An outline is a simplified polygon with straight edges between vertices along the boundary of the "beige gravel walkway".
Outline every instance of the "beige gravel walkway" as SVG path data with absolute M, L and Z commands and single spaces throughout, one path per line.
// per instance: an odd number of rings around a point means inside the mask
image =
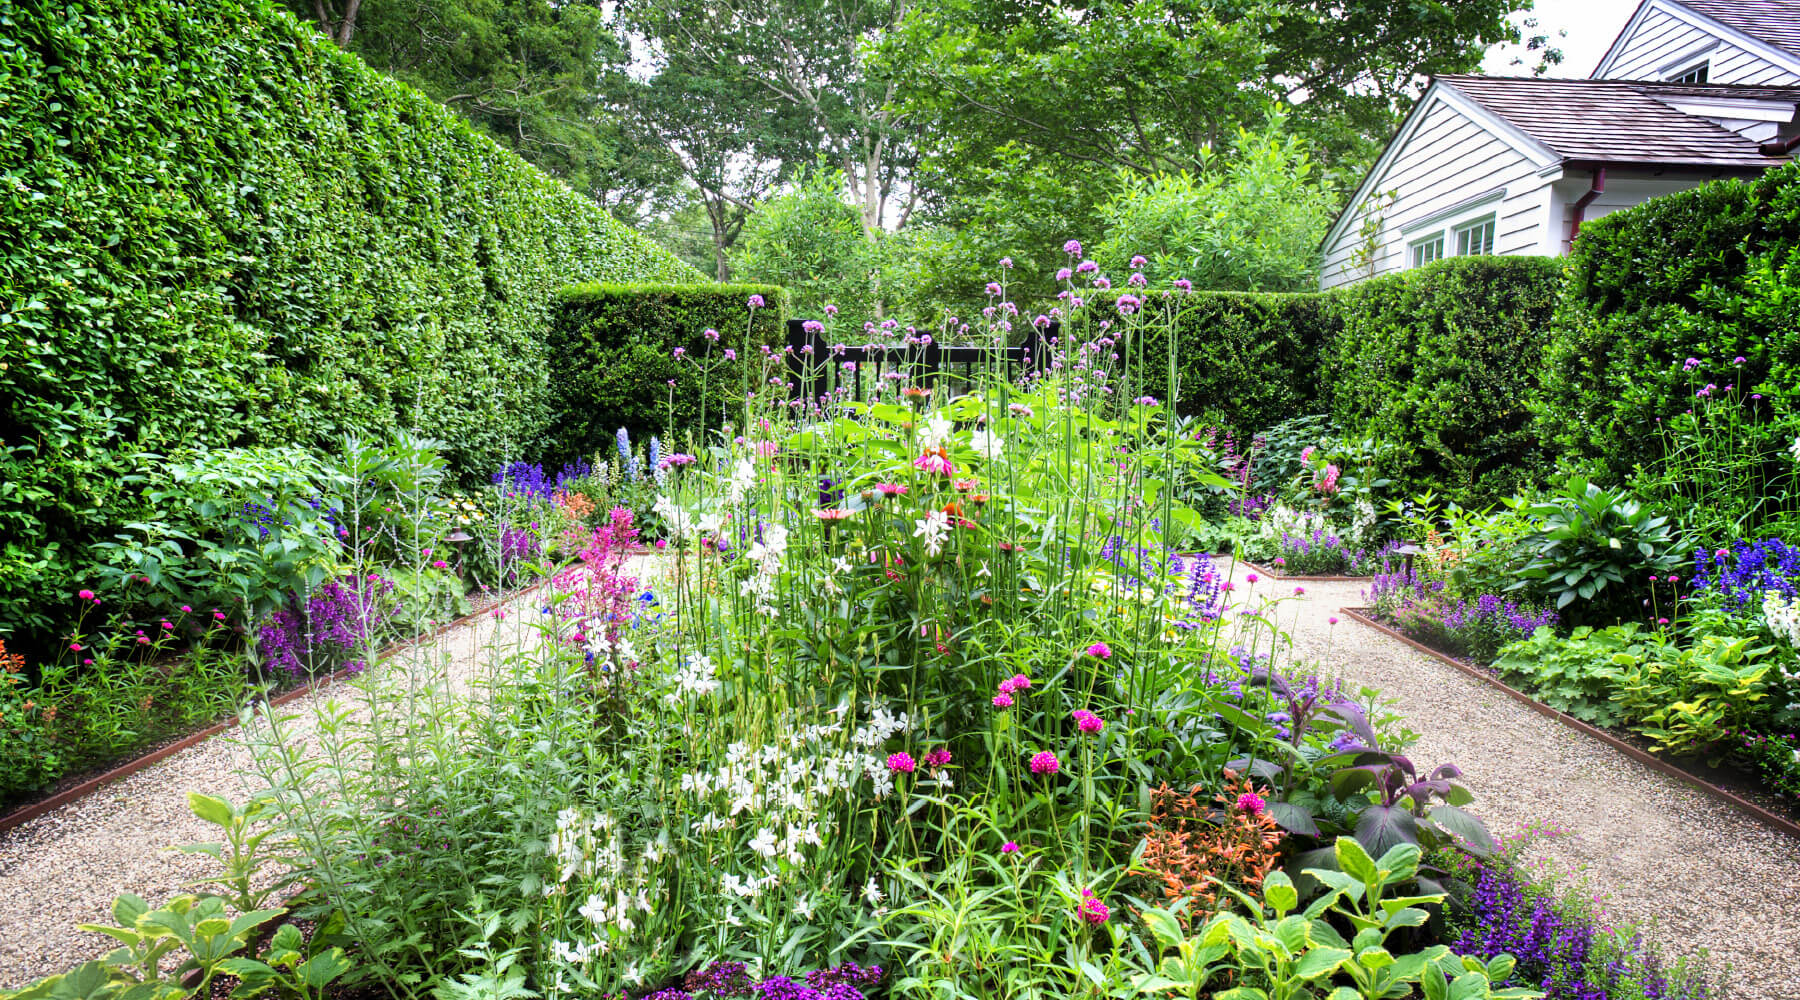
M 241 802 L 253 789 L 241 773 L 251 767 L 251 755 L 231 730 L 0 836 L 0 936 L 0 989 L 14 988 L 105 953 L 111 939 L 74 929 L 78 923 L 108 923 L 115 895 L 131 890 L 155 905 L 181 892 L 188 882 L 217 873 L 216 861 L 175 851 L 173 846 L 218 839 L 217 830 L 193 817 L 186 804 L 186 791 L 195 790 Z M 398 670 L 432 672 L 446 668 L 452 679 L 470 675 L 487 647 L 529 641 L 537 597 L 528 594 L 509 603 L 504 618 L 486 613 L 430 642 L 403 650 L 374 668 L 385 673 Z M 329 686 L 284 706 L 282 712 L 295 715 L 297 737 L 312 729 L 313 706 L 330 699 L 351 703 L 353 692 L 342 684 Z
M 1539 842 L 1533 854 L 1568 875 L 1585 876 L 1592 891 L 1606 895 L 1605 909 L 1619 921 L 1656 921 L 1651 937 L 1687 953 L 1702 948 L 1732 966 L 1727 982 L 1730 996 L 1753 1000 L 1800 1000 L 1800 841 L 1756 822 L 1679 782 L 1525 707 L 1491 688 L 1346 617 L 1334 627 L 1327 622 L 1343 606 L 1361 606 L 1358 584 L 1310 584 L 1298 610 L 1295 643 L 1300 658 L 1340 664 L 1347 681 L 1380 689 L 1421 739 L 1409 754 L 1421 770 L 1449 761 L 1462 768 L 1475 800 L 1471 807 L 1498 834 L 1517 833 L 1532 823 L 1549 823 L 1575 834 Z M 1294 584 L 1264 582 L 1257 586 L 1287 594 Z

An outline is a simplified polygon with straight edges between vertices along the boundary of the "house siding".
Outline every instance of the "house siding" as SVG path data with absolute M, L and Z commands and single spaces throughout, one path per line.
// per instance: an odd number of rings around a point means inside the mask
M 1405 269 L 1408 243 L 1431 230 L 1408 233 L 1408 227 L 1487 191 L 1504 187 L 1507 196 L 1490 210 L 1496 215 L 1495 249 L 1497 253 L 1541 253 L 1539 230 L 1545 210 L 1548 185 L 1537 177 L 1535 163 L 1450 104 L 1437 100 L 1427 111 L 1371 191 L 1396 191 L 1396 199 L 1384 214 L 1371 274 L 1377 276 Z M 1360 219 L 1353 206 L 1343 233 L 1324 250 L 1320 287 L 1329 288 L 1370 277 L 1371 271 L 1352 262 L 1360 242 Z
M 1606 70 L 1605 78 L 1617 80 L 1663 80 L 1666 71 L 1677 69 L 1671 63 L 1698 49 L 1718 36 L 1658 6 L 1648 10 L 1635 29 L 1619 46 L 1619 55 Z M 1717 45 L 1704 55 L 1709 61 L 1709 82 L 1720 84 L 1756 85 L 1788 85 L 1800 83 L 1800 75 L 1730 41 L 1720 38 Z

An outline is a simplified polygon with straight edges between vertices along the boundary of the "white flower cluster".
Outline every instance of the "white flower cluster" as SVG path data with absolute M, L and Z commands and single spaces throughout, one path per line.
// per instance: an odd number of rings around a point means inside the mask
M 921 538 L 928 555 L 934 557 L 939 555 L 949 534 L 949 515 L 942 511 L 935 510 L 929 512 L 925 518 L 916 520 L 913 536 Z
M 650 868 L 662 859 L 663 847 L 651 842 L 635 862 L 628 860 L 617 821 L 608 813 L 589 814 L 579 807 L 560 809 L 556 827 L 549 840 L 549 857 L 557 870 L 556 878 L 544 887 L 544 895 L 571 894 L 584 900 L 576 912 L 591 925 L 592 937 L 572 942 L 559 939 L 550 942 L 551 957 L 580 967 L 613 949 L 637 929 L 637 915 L 652 911 L 647 889 L 650 882 Z
M 753 600 L 757 613 L 773 617 L 778 614 L 774 604 L 776 582 L 779 576 L 782 557 L 786 550 L 789 530 L 780 524 L 769 524 L 762 527 L 760 539 L 751 546 L 745 557 L 755 566 L 754 572 L 741 584 L 741 592 Z
M 990 459 L 996 458 L 1003 454 L 1005 446 L 1005 441 L 1000 435 L 993 433 L 983 426 L 971 432 L 970 444 L 975 452 Z
M 750 489 L 755 486 L 757 479 L 756 467 L 748 457 L 738 459 L 727 485 L 728 502 L 733 506 L 740 504 Z
M 718 690 L 720 683 L 716 678 L 715 666 L 711 658 L 704 655 L 697 655 L 689 657 L 673 677 L 677 690 L 664 697 L 670 705 L 679 705 L 683 700 L 683 695 L 710 695 Z
M 1779 591 L 1765 591 L 1762 607 L 1762 616 L 1765 623 L 1776 636 L 1786 641 L 1791 649 L 1800 650 L 1800 597 L 1786 598 Z M 1800 671 L 1790 670 L 1784 665 L 1776 667 L 1784 682 L 1784 686 L 1791 700 L 1786 707 L 1789 711 L 1800 710 Z
M 922 450 L 933 450 L 945 447 L 953 431 L 953 424 L 940 414 L 934 413 L 920 430 L 919 437 Z
M 675 505 L 672 499 L 666 496 L 659 496 L 651 509 L 664 521 L 669 538 L 676 543 L 684 541 L 692 532 L 694 525 L 692 516 L 685 510 Z
M 1336 535 L 1346 548 L 1353 550 L 1360 546 L 1365 528 L 1373 524 L 1375 519 L 1373 504 L 1366 501 L 1358 501 L 1354 519 L 1348 528 L 1336 529 L 1323 512 L 1299 509 L 1283 504 L 1269 509 L 1257 523 L 1256 538 L 1272 543 L 1279 543 L 1284 535 L 1310 539 L 1315 530 Z

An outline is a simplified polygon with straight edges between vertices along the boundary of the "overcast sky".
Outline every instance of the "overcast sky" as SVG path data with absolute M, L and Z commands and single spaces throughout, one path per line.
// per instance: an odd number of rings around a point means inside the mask
M 1537 0 L 1536 9 L 1524 17 L 1535 17 L 1539 26 L 1538 30 L 1551 36 L 1553 45 L 1562 49 L 1564 56 L 1562 63 L 1551 70 L 1551 74 L 1560 77 L 1584 78 L 1589 75 L 1638 5 L 1638 0 Z M 1515 56 L 1528 58 L 1518 46 L 1497 46 L 1487 54 L 1483 69 L 1490 75 L 1526 75 L 1535 58 L 1525 68 L 1510 65 Z M 1560 39 L 1557 32 L 1567 32 Z

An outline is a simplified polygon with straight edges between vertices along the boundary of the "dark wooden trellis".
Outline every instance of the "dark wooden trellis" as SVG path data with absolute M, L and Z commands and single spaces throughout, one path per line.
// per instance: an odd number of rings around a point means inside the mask
M 789 319 L 786 328 L 786 359 L 800 399 L 815 400 L 850 385 L 850 397 L 863 402 L 879 389 L 888 373 L 901 373 L 910 384 L 934 384 L 947 375 L 972 381 L 977 372 L 1002 364 L 1013 374 L 1046 369 L 1060 325 L 1053 320 L 1044 328 L 1029 326 L 1024 342 L 1016 346 L 941 345 L 935 341 L 899 346 L 828 344 L 822 332 L 807 331 L 804 319 Z

